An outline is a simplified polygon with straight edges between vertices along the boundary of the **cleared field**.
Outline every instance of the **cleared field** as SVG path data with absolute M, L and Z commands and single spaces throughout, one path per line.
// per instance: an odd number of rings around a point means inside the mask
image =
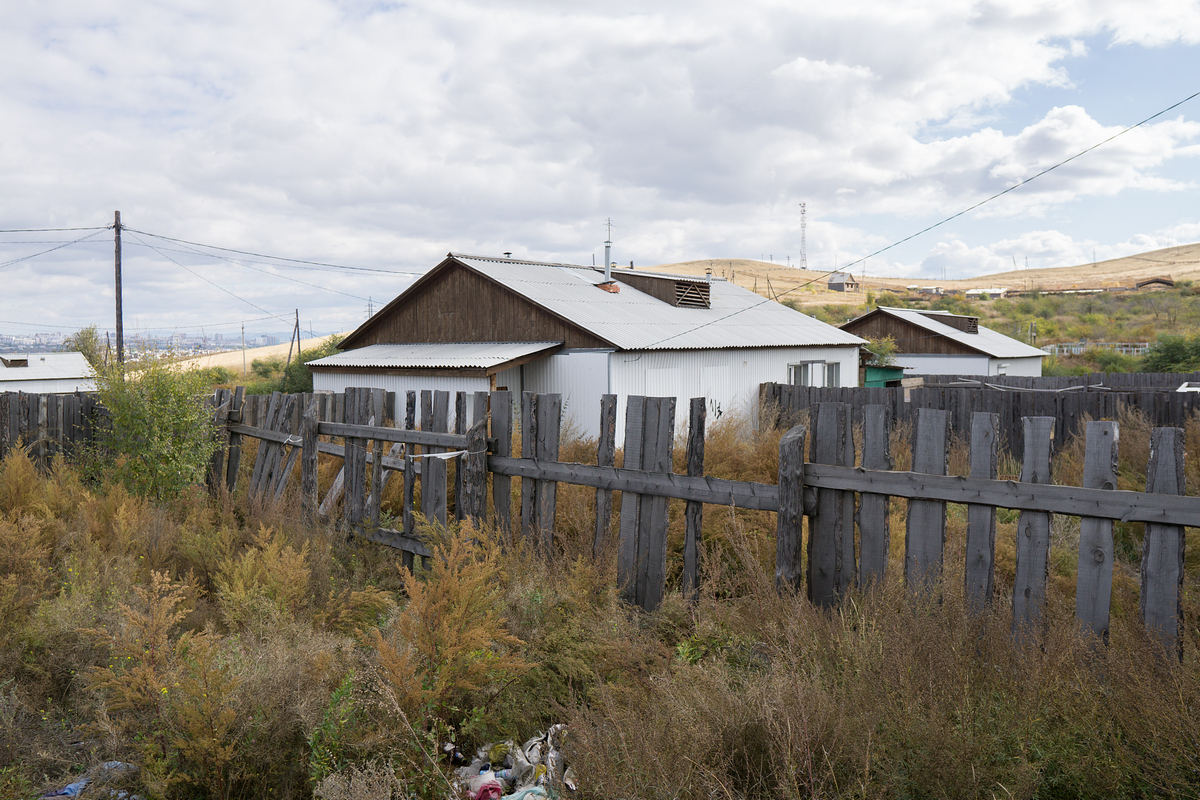
M 289 342 L 277 345 L 234 350 L 186 359 L 181 362 L 182 366 L 203 368 L 218 366 L 228 369 L 239 375 L 245 375 L 255 359 L 268 358 L 275 356 L 286 359 L 289 351 Z M 301 340 L 301 351 L 314 349 L 325 341 L 329 337 L 318 337 Z M 292 343 L 293 356 L 295 356 L 295 347 Z

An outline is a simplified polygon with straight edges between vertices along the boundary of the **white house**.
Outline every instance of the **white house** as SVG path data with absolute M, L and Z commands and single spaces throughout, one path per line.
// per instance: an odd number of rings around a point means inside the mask
M 802 382 L 812 385 L 856 385 L 860 338 L 718 278 L 672 275 L 629 269 L 612 269 L 607 280 L 603 268 L 451 254 L 340 343 L 344 352 L 309 363 L 316 390 L 339 392 L 350 386 L 366 386 L 399 392 L 428 389 L 561 393 L 565 410 L 588 436 L 598 434 L 601 395 L 618 395 L 618 437 L 622 431 L 625 400 L 629 395 L 676 396 L 678 427 L 686 424 L 688 397 L 708 397 L 710 421 L 728 412 L 755 413 L 760 382 Z
M 872 341 L 890 337 L 896 344 L 895 360 L 904 366 L 905 374 L 998 375 L 1041 376 L 1042 360 L 1047 354 L 1039 349 L 980 325 L 978 318 L 941 311 L 879 307 L 845 324 L 840 328 Z
M 52 353 L 0 354 L 0 392 L 19 392 L 47 394 L 95 391 L 94 371 L 81 352 L 59 352 Z

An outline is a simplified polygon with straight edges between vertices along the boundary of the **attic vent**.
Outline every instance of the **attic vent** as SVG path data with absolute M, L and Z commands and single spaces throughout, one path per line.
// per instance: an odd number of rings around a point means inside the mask
M 7 368 L 28 367 L 28 357 L 10 357 L 8 358 L 0 357 L 0 361 L 2 361 Z
M 965 332 L 974 334 L 978 334 L 978 318 L 974 317 L 969 317 L 964 328 Z
M 701 308 L 710 308 L 710 286 L 707 282 L 675 281 L 675 305 L 680 307 Z

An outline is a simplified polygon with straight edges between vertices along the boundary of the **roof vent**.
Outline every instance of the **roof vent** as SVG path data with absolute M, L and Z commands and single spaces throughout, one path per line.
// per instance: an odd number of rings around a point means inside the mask
M 701 308 L 711 308 L 710 282 L 706 282 L 677 280 L 675 284 L 675 305 L 680 307 Z
M 13 356 L 11 357 L 0 357 L 0 362 L 3 362 L 4 366 L 10 368 L 15 368 L 28 367 L 28 357 Z

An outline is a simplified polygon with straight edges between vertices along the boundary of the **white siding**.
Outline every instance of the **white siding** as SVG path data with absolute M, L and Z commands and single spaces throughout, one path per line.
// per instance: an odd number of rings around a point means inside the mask
M 896 364 L 904 366 L 906 375 L 978 375 L 989 374 L 988 356 L 921 354 L 896 354 Z
M 23 392 L 31 394 L 55 394 L 72 393 L 77 391 L 92 392 L 96 390 L 96 386 L 94 378 L 79 378 L 46 379 L 38 380 L 12 380 L 0 381 L 0 393 L 7 392 Z
M 524 365 L 523 391 L 543 393 L 560 393 L 563 397 L 563 410 L 564 420 L 572 418 L 586 436 L 599 436 L 600 397 L 609 392 L 608 362 L 611 350 L 568 350 Z
M 990 361 L 988 375 L 1029 376 L 1041 376 L 1043 357 L 1029 357 L 1027 358 L 994 358 Z
M 708 424 L 728 413 L 756 415 L 759 385 L 764 382 L 787 382 L 788 365 L 805 361 L 839 363 L 842 385 L 856 385 L 858 347 L 790 347 L 786 348 L 755 348 L 697 351 L 623 351 L 610 355 L 611 393 L 618 395 L 618 442 L 623 441 L 625 403 L 629 395 L 676 396 L 676 432 L 686 431 L 690 397 L 705 397 L 708 402 Z M 598 397 L 593 403 L 598 418 Z

